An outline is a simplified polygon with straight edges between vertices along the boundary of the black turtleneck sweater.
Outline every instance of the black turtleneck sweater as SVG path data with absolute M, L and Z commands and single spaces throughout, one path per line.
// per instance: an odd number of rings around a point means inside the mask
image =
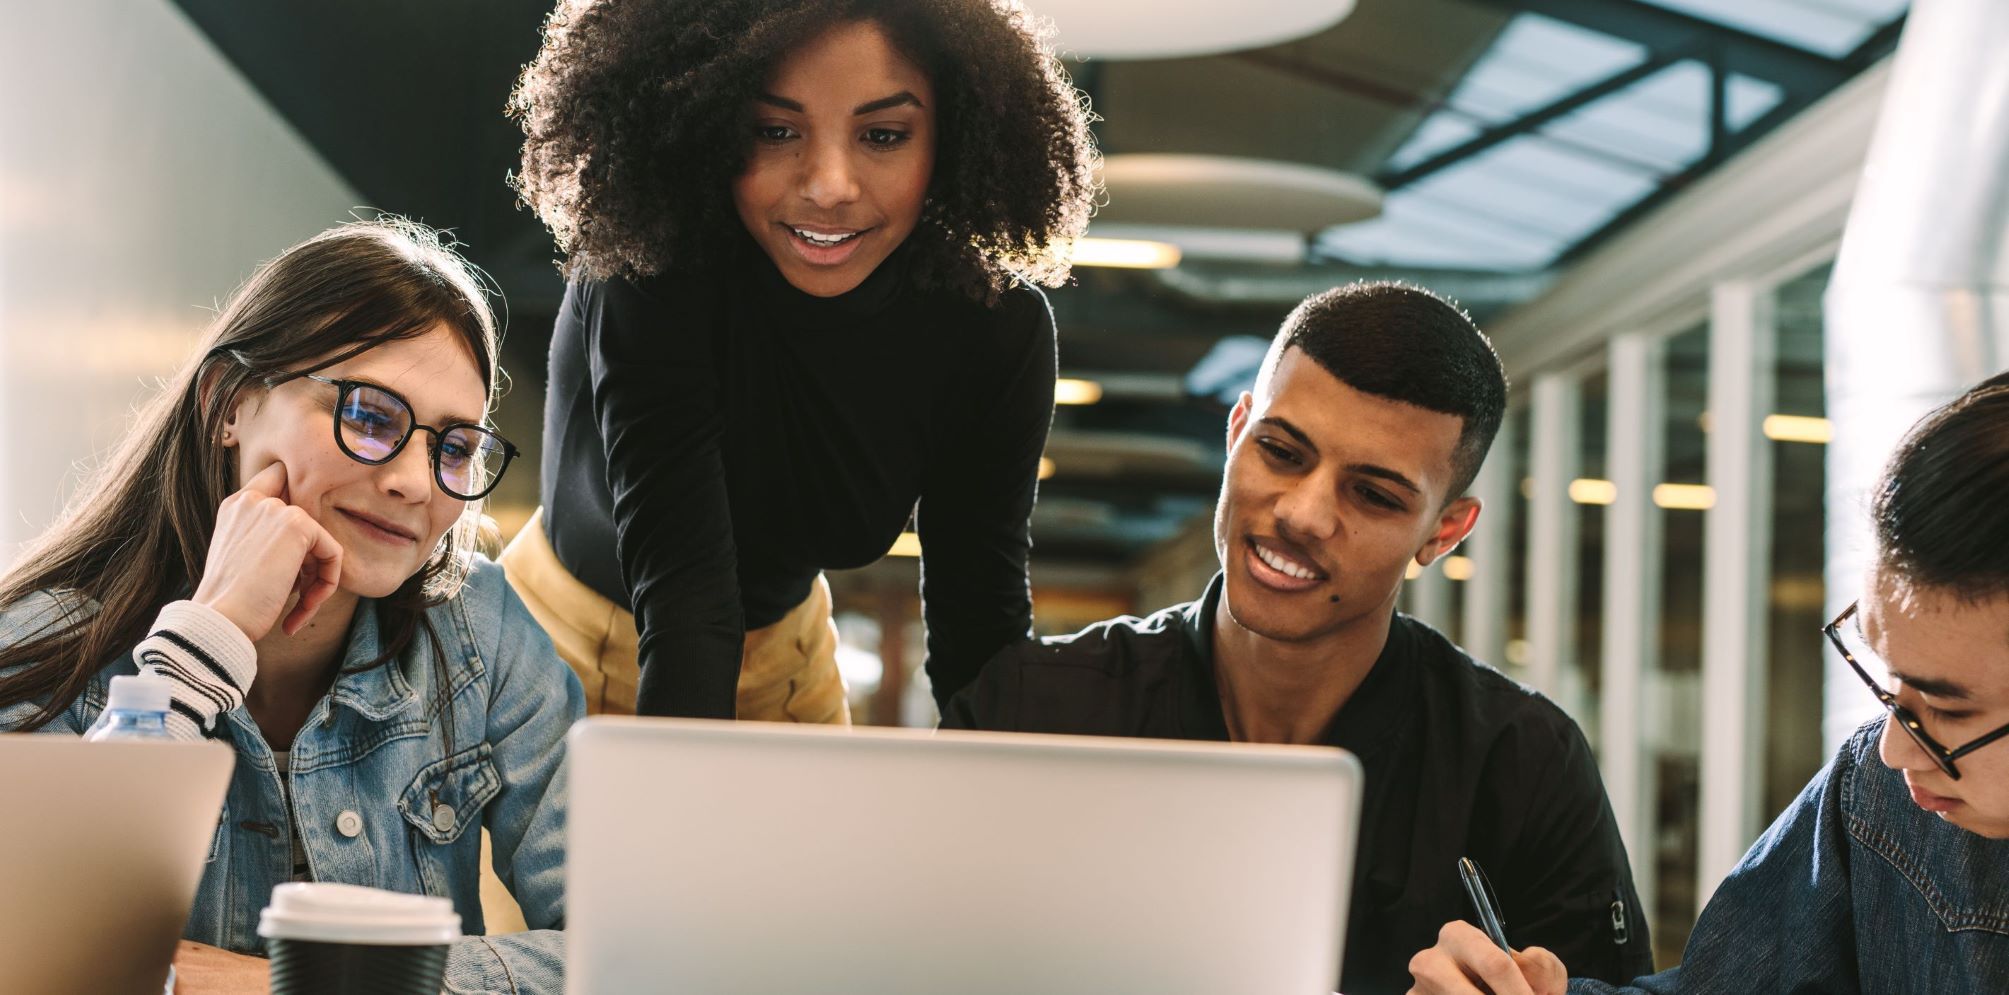
M 916 290 L 896 253 L 859 287 L 836 298 L 814 298 L 790 286 L 765 257 L 752 251 L 726 275 L 570 284 L 551 344 L 542 472 L 545 529 L 561 563 L 579 580 L 635 613 L 640 633 L 640 714 L 732 718 L 744 632 L 774 623 L 806 598 L 819 570 L 862 567 L 881 557 L 914 515 L 922 543 L 922 593 L 930 678 L 938 701 L 948 701 L 999 648 L 1030 635 L 1031 606 L 1026 571 L 1038 463 L 1050 424 L 1056 363 L 1054 324 L 1044 297 L 1034 288 L 1013 288 L 992 309 L 950 292 Z

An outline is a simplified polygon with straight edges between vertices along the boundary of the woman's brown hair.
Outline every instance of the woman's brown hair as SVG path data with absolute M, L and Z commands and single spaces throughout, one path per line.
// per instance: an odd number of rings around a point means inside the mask
M 339 226 L 298 244 L 258 268 L 221 309 L 196 356 L 139 410 L 134 427 L 80 490 L 79 497 L 0 580 L 0 611 L 20 608 L 41 596 L 52 600 L 37 629 L 0 648 L 0 708 L 32 700 L 41 706 L 26 728 L 39 728 L 70 706 L 95 673 L 142 640 L 160 607 L 193 591 L 201 577 L 219 503 L 237 487 L 228 451 L 218 444 L 223 424 L 242 396 L 281 374 L 320 370 L 392 341 L 417 337 L 443 323 L 464 339 L 492 400 L 497 390 L 498 333 L 482 278 L 430 228 L 388 217 Z M 377 604 L 382 653 L 372 666 L 397 658 L 423 630 L 437 647 L 424 611 L 459 591 L 480 515 L 472 502 L 421 570 Z
M 1046 42 L 1045 26 L 1013 3 L 997 0 L 561 0 L 545 24 L 542 49 L 522 74 L 508 107 L 526 134 L 516 188 L 566 250 L 565 275 L 592 280 L 706 270 L 735 255 L 720 250 L 745 236 L 730 197 L 730 182 L 742 172 L 754 138 L 748 110 L 786 53 L 843 23 L 872 22 L 931 80 L 938 106 L 935 168 L 921 224 L 908 238 L 911 279 L 989 302 L 1018 280 L 1053 287 L 1067 277 L 1073 242 L 1083 233 L 1099 192 L 1089 110 Z

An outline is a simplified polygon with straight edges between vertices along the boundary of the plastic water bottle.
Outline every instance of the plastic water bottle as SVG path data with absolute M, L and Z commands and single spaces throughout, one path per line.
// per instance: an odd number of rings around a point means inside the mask
M 148 675 L 114 676 L 110 682 L 106 712 L 85 738 L 92 742 L 119 741 L 169 741 L 173 738 L 166 728 L 172 685 L 167 679 Z

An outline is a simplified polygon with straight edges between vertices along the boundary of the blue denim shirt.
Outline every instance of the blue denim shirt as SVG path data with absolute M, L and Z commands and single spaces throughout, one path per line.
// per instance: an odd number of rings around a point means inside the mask
M 348 672 L 378 656 L 377 616 L 371 601 L 360 604 L 349 634 L 343 672 L 296 736 L 290 751 L 290 787 L 312 878 L 451 898 L 467 935 L 449 953 L 446 990 L 455 993 L 561 993 L 563 986 L 564 733 L 584 713 L 581 686 L 493 563 L 479 558 L 459 595 L 428 612 L 445 654 L 452 730 L 435 715 L 440 690 L 429 642 L 422 633 L 402 656 L 378 668 Z M 246 953 L 265 953 L 256 925 L 273 887 L 291 877 L 290 822 L 271 748 L 242 706 L 222 716 L 215 734 L 235 746 L 237 763 L 184 936 L 192 940 Z M 530 932 L 485 937 L 480 901 L 480 829 L 490 831 L 497 874 L 521 906 Z M 103 668 L 74 703 L 42 731 L 82 734 L 103 710 L 109 678 L 138 670 L 128 656 Z M 53 601 L 38 601 L 0 613 L 0 643 L 29 636 L 49 619 Z M 37 710 L 26 703 L 0 710 L 0 731 L 18 728 Z
M 2009 992 L 2009 841 L 1987 839 L 1945 822 L 1913 804 L 1901 773 L 1883 766 L 1876 751 L 1883 719 L 1860 728 L 1832 761 L 1753 846 L 1711 898 L 1687 944 L 1682 965 L 1622 988 L 1580 978 L 1569 983 L 1570 993 L 1861 993 L 1900 995 Z

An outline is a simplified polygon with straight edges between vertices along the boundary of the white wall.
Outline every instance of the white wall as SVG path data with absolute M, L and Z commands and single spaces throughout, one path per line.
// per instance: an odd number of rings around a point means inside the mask
M 63 0 L 57 3 L 9 2 L 0 43 L 0 246 L 0 567 L 49 522 L 76 488 L 78 467 L 118 439 L 136 402 L 183 360 L 211 312 L 258 262 L 347 216 L 361 201 L 168 0 Z

